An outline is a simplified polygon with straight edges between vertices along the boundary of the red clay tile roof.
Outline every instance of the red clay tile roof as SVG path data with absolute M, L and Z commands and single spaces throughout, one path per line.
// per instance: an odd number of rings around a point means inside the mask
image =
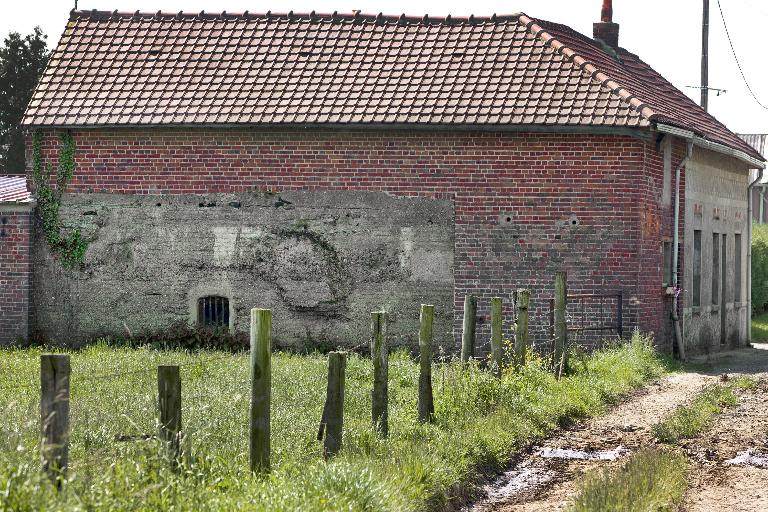
M 0 176 L 0 203 L 20 203 L 29 202 L 31 199 L 31 195 L 26 186 L 26 178 L 23 176 Z
M 21 123 L 27 126 L 52 126 L 330 124 L 541 125 L 646 128 L 656 121 L 681 127 L 759 158 L 755 151 L 631 53 L 621 50 L 613 56 L 600 44 L 564 26 L 517 15 L 482 18 L 417 18 L 357 15 L 111 13 L 102 11 L 74 11 Z

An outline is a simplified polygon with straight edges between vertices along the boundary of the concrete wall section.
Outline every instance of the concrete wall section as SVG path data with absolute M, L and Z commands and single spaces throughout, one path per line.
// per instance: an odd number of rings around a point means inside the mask
M 29 323 L 29 309 L 31 286 L 30 248 L 32 237 L 32 213 L 30 205 L 0 204 L 0 345 L 26 339 L 28 335 Z
M 78 341 L 105 334 L 122 337 L 131 332 L 161 329 L 178 320 L 196 321 L 197 298 L 212 294 L 230 299 L 232 328 L 247 332 L 250 307 L 264 307 L 274 309 L 274 334 L 277 344 L 301 348 L 367 345 L 371 310 L 389 310 L 396 343 L 415 344 L 420 303 L 436 304 L 435 339 L 442 344 L 452 345 L 454 219 L 452 201 L 427 198 L 397 198 L 381 192 L 323 191 L 251 192 L 171 196 L 73 193 L 65 195 L 62 216 L 66 227 L 79 227 L 90 244 L 83 269 L 65 270 L 52 261 L 45 241 L 40 237 L 34 247 L 36 292 L 33 311 L 39 338 Z
M 683 320 L 684 339 L 687 349 L 692 353 L 709 353 L 745 345 L 746 339 L 747 291 L 746 287 L 747 223 L 747 202 L 748 168 L 737 161 L 701 148 L 695 148 L 692 159 L 687 166 L 685 217 L 685 260 L 683 288 L 684 299 Z M 725 239 L 726 257 L 724 262 L 718 257 L 725 270 L 725 287 L 723 288 L 722 275 L 718 275 L 717 287 L 724 291 L 724 300 L 721 292 L 715 305 L 713 301 L 713 236 L 716 232 L 719 236 L 719 246 Z M 694 268 L 695 264 L 694 231 L 700 231 L 701 242 L 700 305 L 694 305 Z M 737 265 L 735 242 L 737 233 L 741 236 L 741 262 Z M 741 276 L 735 273 L 741 268 Z M 741 286 L 735 286 L 738 278 Z

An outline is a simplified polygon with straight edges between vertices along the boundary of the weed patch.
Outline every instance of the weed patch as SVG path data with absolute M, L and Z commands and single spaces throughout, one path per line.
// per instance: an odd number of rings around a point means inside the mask
M 655 448 L 648 448 L 637 452 L 618 470 L 611 472 L 604 472 L 589 480 L 583 487 L 571 508 L 571 512 L 622 511 L 628 512 L 665 511 L 675 510 L 686 489 L 686 458 L 681 454 L 667 450 Z
M 750 378 L 741 377 L 726 385 L 719 385 L 707 388 L 698 394 L 694 399 L 691 404 L 678 407 L 667 419 L 654 426 L 653 431 L 655 437 L 660 441 L 666 443 L 674 443 L 682 439 L 694 438 L 708 426 L 716 415 L 721 413 L 723 407 L 734 406 L 737 402 L 737 397 L 733 390 L 738 389 L 746 389 L 755 384 Z

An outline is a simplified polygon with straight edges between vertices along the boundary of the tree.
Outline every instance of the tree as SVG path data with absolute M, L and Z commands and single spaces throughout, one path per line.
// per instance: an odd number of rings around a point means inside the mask
M 0 174 L 16 174 L 23 173 L 25 166 L 25 147 L 23 131 L 19 125 L 27 105 L 44 70 L 49 57 L 45 35 L 37 26 L 33 33 L 23 37 L 18 33 L 12 32 L 5 38 L 4 44 L 0 49 Z

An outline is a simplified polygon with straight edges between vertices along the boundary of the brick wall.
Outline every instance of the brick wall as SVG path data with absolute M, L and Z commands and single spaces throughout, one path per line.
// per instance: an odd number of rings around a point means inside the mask
M 514 289 L 526 286 L 533 291 L 532 328 L 541 343 L 548 328 L 548 298 L 552 295 L 554 271 L 568 270 L 570 292 L 581 293 L 623 290 L 625 297 L 624 326 L 660 330 L 661 246 L 659 235 L 670 223 L 658 206 L 664 171 L 656 145 L 630 136 L 436 131 L 189 129 L 101 129 L 75 131 L 77 169 L 69 191 L 132 194 L 198 194 L 263 190 L 282 191 L 307 189 L 383 191 L 398 196 L 419 196 L 453 200 L 455 209 L 454 334 L 459 334 L 464 294 L 479 294 L 479 345 L 487 343 L 489 299 L 497 294 L 508 299 Z M 45 155 L 55 160 L 56 138 L 50 133 L 45 142 Z
M 29 207 L 21 206 L 12 206 L 0 204 L 0 344 L 11 343 L 21 338 L 26 339 L 28 335 L 29 321 L 29 307 L 31 278 L 30 259 L 30 245 L 32 236 L 31 227 L 31 212 Z

